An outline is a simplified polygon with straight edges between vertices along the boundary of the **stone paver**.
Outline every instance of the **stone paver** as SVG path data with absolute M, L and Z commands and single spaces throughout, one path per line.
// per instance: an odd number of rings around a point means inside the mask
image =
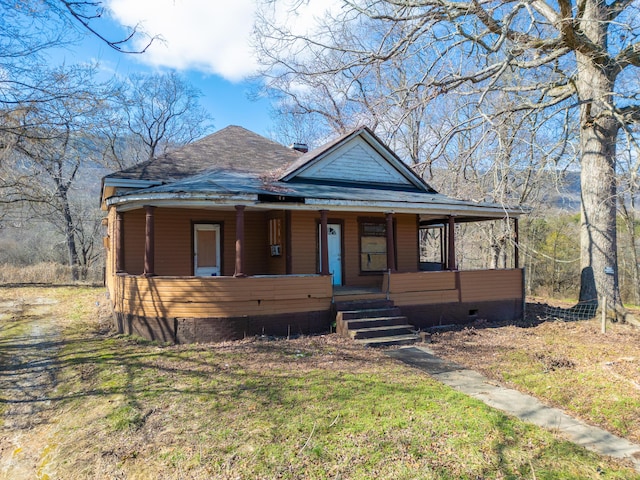
M 545 405 L 533 397 L 502 386 L 479 373 L 438 357 L 426 346 L 412 346 L 388 351 L 388 355 L 420 369 L 445 384 L 461 392 L 478 399 L 491 406 L 526 421 L 545 428 L 556 430 L 568 440 L 600 454 L 618 458 L 630 459 L 634 463 L 636 470 L 640 471 L 640 446 L 597 427 L 590 426 L 574 418 L 562 411 Z

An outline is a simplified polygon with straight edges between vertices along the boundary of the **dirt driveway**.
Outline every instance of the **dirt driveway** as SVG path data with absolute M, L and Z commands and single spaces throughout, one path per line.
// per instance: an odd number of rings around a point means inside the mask
M 56 426 L 51 409 L 50 397 L 56 386 L 56 360 L 60 337 L 53 317 L 56 300 L 44 297 L 0 299 L 0 328 L 5 330 L 0 346 L 0 402 L 4 420 L 0 425 L 0 478 L 13 479 L 45 479 L 50 477 L 48 461 L 56 446 L 48 441 L 54 437 Z

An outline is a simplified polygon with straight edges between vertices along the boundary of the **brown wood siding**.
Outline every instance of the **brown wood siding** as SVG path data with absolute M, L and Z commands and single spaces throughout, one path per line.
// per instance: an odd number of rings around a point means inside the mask
M 192 256 L 192 225 L 190 219 L 190 212 L 177 209 L 156 208 L 155 213 L 155 273 L 159 275 L 173 275 L 188 276 L 193 275 Z
M 360 238 L 359 219 L 366 217 L 379 219 L 383 221 L 386 217 L 382 214 L 366 214 L 346 212 L 333 212 L 328 213 L 329 222 L 342 222 L 344 283 L 349 286 L 380 287 L 382 280 L 382 274 L 361 274 L 360 269 Z M 319 212 L 292 212 L 291 216 L 292 242 L 292 273 L 299 274 L 317 273 L 317 258 L 318 254 L 317 227 L 320 216 Z M 396 250 L 398 271 L 416 272 L 418 268 L 418 250 L 417 225 L 415 215 L 395 215 L 396 223 Z
M 358 219 L 361 215 L 354 213 L 346 213 L 341 217 L 344 221 L 343 236 L 343 240 L 344 250 L 343 255 L 345 270 L 345 285 L 351 286 L 380 287 L 381 276 L 376 274 L 360 275 L 360 244 Z M 384 219 L 383 214 L 379 217 Z
M 192 231 L 194 222 L 222 224 L 222 276 L 233 276 L 235 264 L 235 211 L 229 210 L 222 211 L 166 208 L 158 207 L 155 211 L 155 274 L 162 276 L 193 276 L 192 254 Z M 268 218 L 281 218 L 281 239 L 287 237 L 284 211 L 260 212 L 245 211 L 245 274 L 286 274 L 286 244 L 282 241 L 280 257 L 271 257 L 268 235 Z M 361 274 L 360 269 L 360 236 L 359 219 L 364 218 L 363 214 L 347 212 L 329 212 L 329 221 L 342 223 L 343 247 L 343 276 L 345 285 L 369 287 L 381 287 L 383 274 Z M 320 212 L 304 212 L 292 211 L 291 216 L 291 274 L 318 274 L 317 265 L 318 248 L 317 229 Z M 401 272 L 418 272 L 418 244 L 416 219 L 414 215 L 395 215 L 397 269 Z M 138 275 L 143 272 L 145 217 L 143 208 L 125 213 L 125 266 L 127 273 Z M 367 218 L 385 219 L 383 214 L 364 214 Z
M 509 270 L 489 270 L 467 271 L 460 272 L 461 302 L 486 301 L 522 298 L 522 270 L 518 269 L 513 269 Z
M 114 206 L 108 209 L 107 218 L 108 222 L 107 229 L 107 234 L 109 238 L 109 246 L 105 252 L 105 283 L 111 299 L 115 298 L 115 279 L 116 261 L 115 257 L 116 247 L 116 210 Z
M 440 272 L 395 273 L 391 275 L 390 290 L 391 293 L 426 291 L 453 290 L 457 290 L 456 279 L 457 272 L 447 272 L 443 271 Z
M 216 223 L 222 225 L 222 237 L 221 242 L 223 275 L 230 276 L 234 274 L 235 262 L 235 211 L 228 210 L 222 211 L 161 208 L 155 208 L 155 274 L 162 276 L 193 276 L 193 223 Z M 245 273 L 250 275 L 271 273 L 268 262 L 269 252 L 267 243 L 266 218 L 265 213 L 247 211 L 245 215 Z M 137 275 L 143 273 L 145 218 L 144 209 L 125 212 L 125 268 L 127 273 Z
M 269 315 L 310 311 L 321 311 L 330 309 L 332 290 L 329 277 L 309 276 L 235 278 L 231 277 L 177 278 L 118 276 L 116 311 L 139 316 L 168 318 L 181 317 L 234 317 L 246 315 Z
M 456 278 L 457 272 L 418 272 L 416 273 L 400 273 L 392 274 L 389 283 L 389 278 L 386 273 L 383 285 L 384 290 L 389 289 L 390 297 L 398 306 L 405 305 L 424 305 L 442 303 L 450 303 L 459 301 L 459 291 L 456 284 L 457 280 Z
M 385 220 L 385 214 L 365 214 L 351 213 L 345 215 L 345 247 L 347 255 L 347 285 L 370 287 L 380 287 L 383 281 L 382 274 L 374 274 L 360 273 L 360 229 L 359 220 L 366 218 Z M 399 215 L 394 215 L 395 233 L 396 267 L 399 272 L 418 272 L 418 265 L 417 225 L 415 215 Z
M 293 211 L 291 215 L 292 269 L 292 274 L 313 274 L 317 273 L 317 242 L 316 238 L 317 232 L 317 223 L 321 215 L 317 212 L 303 212 Z
M 268 241 L 268 225 L 265 212 L 259 212 L 245 211 L 245 273 L 249 275 L 270 274 L 268 264 L 268 260 L 270 255 Z M 235 218 L 233 224 L 233 234 L 234 238 L 231 244 L 235 260 Z
M 418 225 L 416 215 L 395 215 L 396 223 L 396 231 L 395 238 L 396 244 L 397 270 L 400 272 L 417 272 L 419 269 L 419 262 L 418 233 L 417 229 Z

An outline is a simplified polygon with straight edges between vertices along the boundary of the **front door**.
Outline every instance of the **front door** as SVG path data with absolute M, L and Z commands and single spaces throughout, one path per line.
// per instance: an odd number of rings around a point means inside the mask
M 214 224 L 194 224 L 194 276 L 216 276 L 220 275 L 220 225 Z
M 333 285 L 342 285 L 342 248 L 341 224 L 327 224 L 328 236 L 328 243 L 329 271 L 332 275 L 332 281 Z M 320 243 L 322 242 L 322 238 L 320 236 Z M 321 263 L 321 259 L 319 259 L 319 263 Z

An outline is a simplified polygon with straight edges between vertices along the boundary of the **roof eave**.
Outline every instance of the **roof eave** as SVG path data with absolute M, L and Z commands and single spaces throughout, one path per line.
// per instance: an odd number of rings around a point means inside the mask
M 117 188 L 142 189 L 160 185 L 164 182 L 157 180 L 145 180 L 120 178 L 109 176 L 102 177 L 101 192 L 101 207 L 104 211 L 108 206 L 108 199 L 115 196 Z
M 106 202 L 107 207 L 115 206 L 120 212 L 140 208 L 146 205 L 150 205 L 181 208 L 231 207 L 237 205 L 243 205 L 263 210 L 273 209 L 282 210 L 317 211 L 325 209 L 336 212 L 402 213 L 407 214 L 454 216 L 483 219 L 498 219 L 508 217 L 516 218 L 527 213 L 526 208 L 520 207 L 516 208 L 498 205 L 475 205 L 455 201 L 451 202 L 433 203 L 381 201 L 342 200 L 317 198 L 306 198 L 303 203 L 260 202 L 257 194 L 213 194 L 186 192 L 182 193 L 145 193 L 141 192 L 108 198 Z

